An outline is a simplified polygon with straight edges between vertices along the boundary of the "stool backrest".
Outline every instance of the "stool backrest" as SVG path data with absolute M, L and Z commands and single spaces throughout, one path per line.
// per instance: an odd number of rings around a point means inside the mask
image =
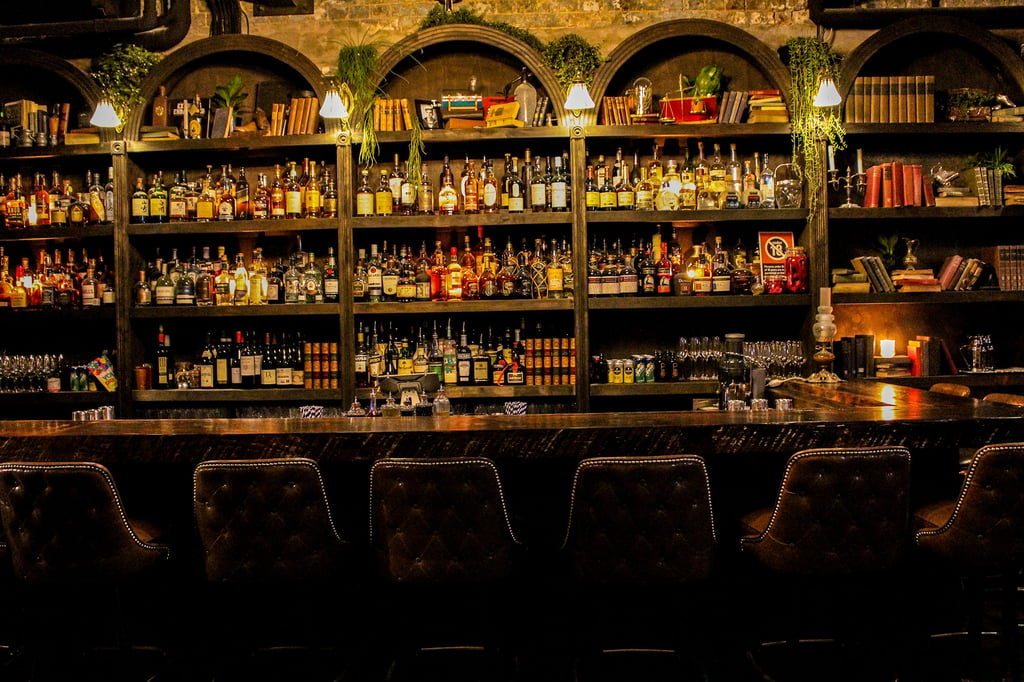
M 0 464 L 0 514 L 7 537 L 16 578 L 33 581 L 103 581 L 131 577 L 166 560 L 169 553 L 168 546 L 143 541 L 132 527 L 125 513 L 121 499 L 109 470 L 100 464 L 71 462 L 37 463 L 10 462 Z
M 435 459 L 380 459 L 373 464 L 370 477 L 371 537 L 383 574 L 393 581 L 416 583 L 482 582 L 508 577 L 514 569 L 518 542 L 512 529 L 498 472 L 493 462 L 484 458 Z
M 264 582 L 309 580 L 336 577 L 341 564 L 344 545 L 334 524 L 319 466 L 313 460 L 300 458 L 262 460 L 212 460 L 200 463 L 194 471 L 194 512 L 204 551 L 207 578 L 212 581 Z
M 946 382 L 940 382 L 930 385 L 929 390 L 930 392 L 959 397 L 971 397 L 971 388 L 961 384 Z
M 595 582 L 682 582 L 707 577 L 711 571 L 716 542 L 708 477 L 704 460 L 697 455 L 593 458 L 579 462 L 574 478 L 567 529 L 562 549 L 568 552 L 574 573 L 580 579 Z
M 867 447 L 863 448 L 826 448 L 801 451 L 790 457 L 770 521 L 760 536 L 741 539 L 741 547 L 756 554 L 760 561 L 781 572 L 812 575 L 871 573 L 892 568 L 903 559 L 909 539 L 910 452 L 904 447 Z
M 1000 393 L 989 393 L 983 397 L 983 401 L 995 402 L 1020 407 L 1024 407 L 1024 395 L 1011 394 L 1007 393 Z
M 990 444 L 980 448 L 972 459 L 950 518 L 942 527 L 917 531 L 916 538 L 918 544 L 941 556 L 982 568 L 1003 567 L 1024 568 L 1024 443 Z

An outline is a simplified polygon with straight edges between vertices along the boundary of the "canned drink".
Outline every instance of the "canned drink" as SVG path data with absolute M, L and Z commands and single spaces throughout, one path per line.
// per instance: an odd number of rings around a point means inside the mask
M 614 383 L 619 384 L 623 383 L 623 361 L 618 359 L 609 360 L 609 383 Z
M 644 383 L 655 383 L 655 364 L 653 355 L 648 354 L 643 356 L 644 364 Z
M 622 361 L 623 370 L 622 373 L 623 379 L 623 383 L 635 383 L 635 361 L 632 359 L 626 359 Z
M 634 364 L 634 383 L 644 383 L 645 381 L 644 374 L 645 376 L 645 370 L 644 355 L 632 355 L 632 360 Z

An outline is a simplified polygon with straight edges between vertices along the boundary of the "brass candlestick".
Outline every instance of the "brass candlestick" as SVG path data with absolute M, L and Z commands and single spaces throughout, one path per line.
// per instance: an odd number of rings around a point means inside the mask
M 833 169 L 829 171 L 831 178 L 829 183 L 834 189 L 838 190 L 845 187 L 846 195 L 846 201 L 838 208 L 859 208 L 860 206 L 852 201 L 852 191 L 855 187 L 858 192 L 863 192 L 866 186 L 866 174 L 862 172 L 853 173 L 848 165 L 845 176 L 838 176 L 838 169 Z

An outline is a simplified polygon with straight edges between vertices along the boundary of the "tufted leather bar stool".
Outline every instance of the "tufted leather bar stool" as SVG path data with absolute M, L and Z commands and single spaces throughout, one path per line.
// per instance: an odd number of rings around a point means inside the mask
M 119 657 L 126 657 L 128 634 L 137 635 L 142 627 L 167 616 L 157 605 L 164 588 L 163 575 L 170 553 L 169 546 L 157 540 L 161 533 L 156 527 L 128 516 L 110 471 L 101 464 L 82 462 L 60 462 L 46 463 L 0 462 L 0 516 L 7 537 L 14 577 L 24 586 L 28 645 L 35 655 L 36 675 L 45 679 L 48 674 L 61 675 L 65 672 L 49 669 L 56 663 L 80 665 L 90 652 L 90 646 L 80 647 L 74 642 L 93 639 L 106 630 L 105 618 L 110 619 L 111 640 L 94 642 L 94 647 L 120 644 Z M 121 607 L 122 603 L 147 604 L 144 615 Z M 127 623 L 130 616 L 146 615 L 143 622 Z M 60 653 L 56 659 L 45 647 L 53 647 Z
M 775 606 L 769 626 L 788 611 L 797 617 L 789 626 L 789 642 L 795 643 L 803 626 L 802 601 L 816 604 L 816 616 L 828 615 L 828 609 L 819 608 L 830 600 L 851 597 L 848 603 L 832 612 L 841 615 L 837 622 L 826 624 L 843 646 L 859 645 L 862 636 L 874 633 L 882 634 L 888 623 L 894 624 L 904 613 L 897 607 L 903 566 L 909 544 L 910 452 L 904 447 L 816 448 L 795 453 L 789 458 L 774 507 L 751 512 L 742 519 L 741 551 L 781 581 L 785 604 Z M 769 590 L 770 579 L 761 586 Z
M 966 398 L 971 396 L 971 391 L 970 387 L 960 384 L 948 382 L 938 382 L 929 387 L 930 392 L 953 396 Z
M 1022 678 L 1016 596 L 1024 563 L 1024 443 L 988 444 L 976 451 L 956 500 L 937 501 L 914 511 L 916 543 L 926 561 L 958 576 L 966 577 L 971 593 L 968 633 L 975 653 L 980 645 L 980 623 L 983 607 L 982 584 L 987 577 L 998 577 L 1001 584 L 1002 636 L 1002 671 L 1015 680 Z
M 391 665 L 389 679 L 460 679 L 456 674 L 483 664 L 487 672 L 473 671 L 495 681 L 511 675 L 507 635 L 515 618 L 515 585 L 511 579 L 516 574 L 521 546 L 513 531 L 498 470 L 493 462 L 484 458 L 420 459 L 377 459 L 370 471 L 370 534 L 387 596 L 386 622 L 379 624 L 391 639 L 392 650 L 384 653 Z M 424 652 L 462 649 L 463 656 L 428 656 Z M 456 667 L 441 673 L 434 667 L 451 663 Z
M 604 679 L 618 666 L 643 666 L 647 675 L 663 658 L 668 667 L 678 669 L 699 652 L 685 646 L 709 623 L 699 598 L 702 590 L 685 591 L 689 583 L 701 584 L 711 576 L 717 546 L 708 477 L 704 459 L 693 455 L 590 458 L 579 463 L 573 480 L 568 523 L 562 547 L 576 585 L 572 609 L 578 619 L 574 629 L 579 638 L 574 668 L 577 680 Z M 653 658 L 650 653 L 664 654 Z
M 227 652 L 213 666 L 249 669 L 246 674 L 268 675 L 274 666 L 283 666 L 289 676 L 317 679 L 323 669 L 335 666 L 333 650 L 339 645 L 342 634 L 326 624 L 354 621 L 337 617 L 344 612 L 342 592 L 355 573 L 348 564 L 351 556 L 335 525 L 321 472 L 316 462 L 302 457 L 260 460 L 208 460 L 196 466 L 193 477 L 194 512 L 203 551 L 209 598 L 225 605 L 218 619 L 230 620 L 230 628 L 219 621 L 210 636 L 223 640 L 225 631 L 234 635 Z M 306 670 L 298 668 L 299 660 L 312 666 Z

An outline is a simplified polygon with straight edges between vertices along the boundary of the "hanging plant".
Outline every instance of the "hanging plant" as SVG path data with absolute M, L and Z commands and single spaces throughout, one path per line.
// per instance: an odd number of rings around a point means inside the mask
M 436 6 L 431 9 L 420 23 L 418 29 L 422 30 L 438 26 L 453 24 L 467 24 L 485 26 L 505 33 L 528 44 L 537 52 L 541 52 L 544 48 L 543 42 L 527 30 L 505 22 L 495 22 L 485 19 L 482 14 L 467 8 L 462 8 L 450 11 L 441 6 Z
M 161 60 L 160 56 L 138 45 L 124 44 L 116 44 L 111 50 L 97 59 L 95 67 L 90 73 L 116 110 L 121 120 L 125 121 L 132 108 L 142 103 L 140 84 L 153 67 Z
M 343 46 L 339 51 L 338 62 L 338 78 L 340 82 L 347 85 L 352 95 L 353 109 L 349 118 L 362 128 L 362 140 L 359 153 L 359 160 L 361 164 L 368 166 L 375 164 L 379 150 L 379 145 L 373 123 L 373 102 L 379 91 L 373 77 L 378 65 L 381 44 L 377 41 L 367 41 L 365 36 L 359 42 Z
M 805 182 L 809 213 L 808 221 L 812 220 L 817 205 L 820 188 L 824 186 L 826 181 L 824 164 L 818 149 L 819 141 L 824 140 L 836 150 L 846 149 L 845 132 L 838 107 L 815 107 L 813 102 L 822 79 L 827 77 L 837 82 L 840 56 L 834 52 L 829 44 L 816 38 L 791 38 L 786 45 L 791 83 L 789 102 L 793 166 Z
M 543 47 L 541 54 L 544 63 L 554 71 L 563 89 L 568 89 L 577 74 L 581 75 L 585 83 L 589 86 L 592 80 L 593 72 L 600 66 L 603 61 L 599 50 L 584 38 L 571 32 L 553 40 Z

